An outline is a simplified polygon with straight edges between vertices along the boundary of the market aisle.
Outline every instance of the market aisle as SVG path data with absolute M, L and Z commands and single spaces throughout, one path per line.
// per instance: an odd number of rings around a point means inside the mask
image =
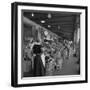
M 65 60 L 64 59 L 63 65 L 61 71 L 56 71 L 55 70 L 54 75 L 74 75 L 79 74 L 79 64 L 77 64 L 77 58 L 75 57 L 70 57 L 69 59 Z

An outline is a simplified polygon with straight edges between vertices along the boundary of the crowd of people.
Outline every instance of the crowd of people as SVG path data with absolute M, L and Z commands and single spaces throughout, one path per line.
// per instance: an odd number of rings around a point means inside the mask
M 45 30 L 41 31 L 43 30 L 39 31 L 41 30 L 38 31 L 39 35 L 37 38 L 37 40 L 34 39 L 34 37 L 30 37 L 26 40 L 28 40 L 28 42 L 25 46 L 24 44 L 24 52 L 23 54 L 24 60 L 28 60 L 31 61 L 31 67 L 30 67 L 32 71 L 34 77 L 35 76 L 50 76 L 54 75 L 54 71 L 62 70 L 63 65 L 63 61 L 68 59 L 71 56 L 75 54 L 76 50 L 74 46 L 74 42 L 72 41 L 67 40 L 57 36 L 57 35 L 54 34 Z

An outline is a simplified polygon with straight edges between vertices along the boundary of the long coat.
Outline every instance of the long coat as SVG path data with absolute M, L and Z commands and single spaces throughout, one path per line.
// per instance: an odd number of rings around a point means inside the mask
M 44 76 L 45 74 L 45 68 L 44 68 L 42 60 L 41 61 L 41 56 L 40 55 L 36 55 L 34 59 L 34 68 L 33 72 L 34 76 Z

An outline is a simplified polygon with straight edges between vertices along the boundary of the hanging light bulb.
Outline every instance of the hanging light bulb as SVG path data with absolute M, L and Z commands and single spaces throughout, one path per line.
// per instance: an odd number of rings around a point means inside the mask
M 41 20 L 41 23 L 45 23 L 45 20 Z
M 51 18 L 52 17 L 50 13 L 48 14 L 48 18 Z
M 34 13 L 30 14 L 33 16 L 31 17 L 34 17 Z
M 52 27 L 50 26 L 52 25 L 48 25 L 48 28 Z

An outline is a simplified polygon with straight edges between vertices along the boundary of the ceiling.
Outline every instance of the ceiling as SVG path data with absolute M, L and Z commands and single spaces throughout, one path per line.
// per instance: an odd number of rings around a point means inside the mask
M 23 14 L 24 16 L 38 24 L 44 27 L 60 36 L 67 39 L 72 40 L 73 39 L 73 35 L 75 28 L 76 16 L 81 15 L 77 13 L 65 12 L 57 12 L 43 11 L 24 11 Z

